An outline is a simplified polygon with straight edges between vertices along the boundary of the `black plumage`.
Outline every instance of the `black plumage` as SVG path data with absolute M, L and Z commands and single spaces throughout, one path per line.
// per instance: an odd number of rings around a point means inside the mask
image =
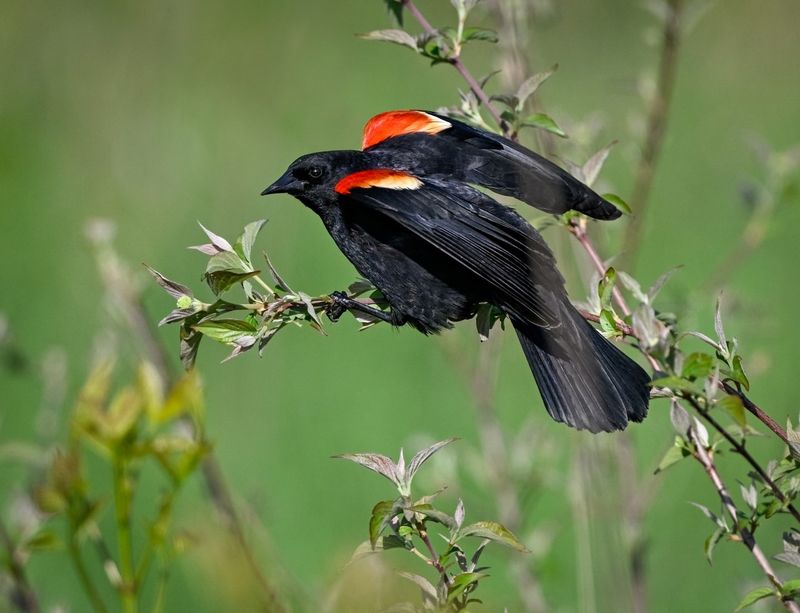
M 649 376 L 639 366 L 587 323 L 570 303 L 551 251 L 536 230 L 514 211 L 468 184 L 473 183 L 516 197 L 551 213 L 575 209 L 605 220 L 619 216 L 615 208 L 563 170 L 517 144 L 432 113 L 407 111 L 380 115 L 367 126 L 364 151 L 333 151 L 302 156 L 265 193 L 289 192 L 319 215 L 332 238 L 358 271 L 381 291 L 392 309 L 386 318 L 395 325 L 407 324 L 425 333 L 436 333 L 474 315 L 479 303 L 488 302 L 506 312 L 514 327 L 549 414 L 556 420 L 592 432 L 624 429 L 629 420 L 641 421 L 647 413 Z

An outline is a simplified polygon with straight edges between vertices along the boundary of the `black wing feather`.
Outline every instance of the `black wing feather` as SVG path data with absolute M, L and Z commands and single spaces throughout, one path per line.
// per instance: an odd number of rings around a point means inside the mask
M 350 194 L 340 197 L 342 207 L 363 206 L 380 212 L 408 231 L 418 236 L 450 259 L 453 265 L 466 268 L 488 289 L 496 303 L 536 327 L 550 328 L 560 326 L 559 307 L 564 292 L 563 279 L 558 272 L 550 250 L 534 230 L 513 212 L 473 188 L 453 182 L 428 180 L 417 190 L 400 190 L 380 188 L 354 189 Z
M 608 220 L 618 218 L 621 214 L 619 210 L 577 179 L 552 162 L 521 145 L 504 137 L 472 127 L 467 124 L 439 114 L 425 111 L 450 123 L 451 127 L 435 135 L 419 133 L 407 133 L 387 139 L 366 150 L 379 157 L 388 156 L 394 161 L 393 168 L 398 162 L 416 176 L 445 176 L 482 186 L 502 195 L 511 196 L 549 213 L 560 214 L 574 209 L 596 219 Z

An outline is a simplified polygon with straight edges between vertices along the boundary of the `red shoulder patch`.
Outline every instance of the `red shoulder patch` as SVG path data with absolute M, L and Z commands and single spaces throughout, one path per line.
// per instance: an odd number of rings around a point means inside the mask
M 390 189 L 417 189 L 422 186 L 422 182 L 416 177 L 408 173 L 387 169 L 372 169 L 353 173 L 345 176 L 335 185 L 335 191 L 340 194 L 349 194 L 352 189 L 360 188 L 365 189 L 374 187 L 378 187 Z
M 412 111 L 391 111 L 382 113 L 369 120 L 365 126 L 363 135 L 362 148 L 366 149 L 389 138 L 409 133 L 421 133 L 436 134 L 451 127 L 450 123 L 445 120 L 424 112 L 410 110 Z

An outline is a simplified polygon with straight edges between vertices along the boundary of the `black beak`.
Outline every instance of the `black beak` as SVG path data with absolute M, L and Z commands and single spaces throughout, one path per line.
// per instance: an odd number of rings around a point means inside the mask
M 300 192 L 303 186 L 303 182 L 296 179 L 290 171 L 288 171 L 272 184 L 262 191 L 260 195 L 266 195 L 282 193 L 294 194 Z

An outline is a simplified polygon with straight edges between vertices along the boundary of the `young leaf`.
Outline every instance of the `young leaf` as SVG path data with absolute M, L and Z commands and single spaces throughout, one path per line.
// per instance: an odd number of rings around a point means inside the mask
M 460 529 L 463 523 L 465 516 L 465 510 L 463 500 L 459 498 L 456 508 L 454 516 L 455 523 L 457 529 Z
M 750 388 L 749 380 L 743 370 L 741 362 L 741 358 L 738 354 L 733 357 L 733 368 L 732 373 L 734 380 L 743 386 L 748 392 Z
M 648 300 L 651 304 L 655 299 L 660 291 L 666 283 L 676 272 L 683 267 L 680 265 L 668 270 L 658 277 L 651 287 L 648 290 Z
M 461 536 L 471 536 L 488 539 L 492 541 L 497 542 L 521 552 L 529 553 L 529 551 L 517 538 L 513 533 L 499 523 L 491 521 L 480 521 L 465 527 L 461 531 Z
M 639 303 L 649 303 L 649 299 L 646 293 L 643 292 L 639 283 L 629 274 L 622 271 L 617 271 L 617 275 L 620 281 L 633 295 Z
M 718 338 L 719 346 L 724 357 L 727 359 L 728 355 L 727 342 L 723 326 L 721 312 L 721 293 L 716 302 L 714 326 Z
M 610 309 L 611 301 L 613 294 L 613 289 L 616 282 L 616 271 L 613 267 L 609 267 L 598 284 L 598 294 L 602 310 L 603 309 Z
M 372 40 L 389 42 L 410 48 L 416 51 L 418 50 L 418 44 L 416 39 L 404 30 L 396 29 L 383 29 L 357 35 L 361 38 L 367 40 Z
M 727 533 L 723 528 L 718 528 L 704 541 L 704 550 L 707 560 L 710 565 L 712 564 L 713 552 L 716 545 L 723 537 Z
M 396 501 L 392 500 L 380 501 L 373 507 L 369 524 L 369 538 L 371 546 L 374 547 L 381 533 L 396 509 Z
M 690 452 L 684 447 L 683 442 L 680 438 L 676 438 L 676 443 L 669 448 L 659 463 L 654 473 L 655 474 L 662 472 L 671 466 L 684 458 L 689 456 Z
M 204 231 L 210 240 L 212 245 L 221 251 L 233 252 L 233 248 L 227 240 L 220 236 L 212 232 L 206 228 L 203 224 L 198 221 L 198 223 L 203 231 Z
M 739 611 L 751 605 L 760 600 L 768 597 L 774 594 L 778 595 L 771 587 L 759 587 L 752 590 L 745 595 L 738 605 L 735 611 Z
M 522 124 L 523 126 L 540 128 L 564 138 L 567 137 L 566 133 L 561 129 L 551 117 L 543 113 L 535 113 L 525 118 Z
M 241 236 L 237 240 L 234 249 L 241 258 L 248 263 L 252 262 L 251 252 L 256 239 L 259 233 L 265 224 L 267 220 L 262 219 L 250 223 L 246 225 Z
M 169 280 L 156 270 L 145 264 L 144 265 L 147 270 L 155 279 L 158 284 L 170 295 L 177 300 L 185 296 L 193 297 L 192 291 L 187 287 L 179 283 Z
M 740 397 L 732 395 L 726 395 L 718 400 L 716 404 L 730 414 L 730 415 L 739 426 L 744 427 L 747 425 L 746 420 L 746 412 Z
M 403 24 L 403 11 L 404 5 L 401 0 L 383 0 L 386 6 L 387 10 L 393 17 L 397 24 L 397 25 L 402 26 Z
M 557 69 L 559 65 L 554 65 L 551 69 L 535 74 L 521 83 L 515 95 L 516 101 L 516 108 L 517 112 L 521 112 L 526 102 L 538 89 Z
M 396 548 L 406 548 L 406 542 L 401 538 L 394 534 L 390 534 L 378 538 L 373 547 L 369 540 L 362 542 L 354 551 L 348 563 L 348 565 L 370 554 Z
M 687 357 L 684 362 L 681 375 L 684 378 L 693 380 L 700 378 L 706 378 L 711 372 L 714 366 L 714 357 L 708 354 L 698 352 L 694 352 Z
M 581 174 L 583 178 L 583 182 L 590 187 L 594 184 L 610 152 L 611 148 L 615 145 L 617 141 L 614 141 L 598 151 L 587 160 L 581 168 Z
M 740 489 L 742 498 L 751 510 L 755 511 L 758 505 L 758 494 L 755 487 L 752 483 L 748 486 L 740 484 Z
M 422 591 L 424 596 L 436 602 L 438 598 L 436 588 L 426 579 L 422 576 L 402 571 L 398 571 L 398 575 L 416 584 Z
M 682 437 L 686 436 L 691 426 L 691 419 L 688 413 L 680 404 L 677 400 L 673 398 L 671 403 L 670 414 L 670 418 L 673 426 L 679 435 Z
M 413 456 L 408 468 L 407 477 L 410 480 L 419 469 L 424 462 L 428 460 L 431 456 L 442 448 L 458 439 L 456 437 L 452 437 L 438 442 L 418 452 Z
M 194 329 L 211 338 L 219 342 L 230 344 L 243 337 L 253 335 L 257 332 L 256 328 L 247 322 L 242 320 L 226 319 L 218 319 L 214 320 L 210 320 L 194 325 Z
M 400 479 L 396 465 L 391 459 L 386 456 L 380 454 L 366 453 L 355 453 L 353 454 L 341 454 L 333 456 L 333 458 L 350 460 L 380 474 L 393 482 L 396 486 L 400 487 Z
M 451 603 L 468 589 L 477 584 L 479 580 L 488 576 L 484 573 L 463 573 L 456 576 L 448 587 L 447 603 Z
M 603 199 L 612 204 L 618 209 L 625 214 L 630 215 L 632 214 L 632 210 L 625 200 L 620 197 L 619 195 L 611 193 L 606 193 L 602 195 Z
M 498 34 L 492 30 L 483 28 L 471 27 L 470 28 L 464 28 L 462 40 L 463 42 L 476 41 L 482 41 L 492 43 L 498 43 Z

